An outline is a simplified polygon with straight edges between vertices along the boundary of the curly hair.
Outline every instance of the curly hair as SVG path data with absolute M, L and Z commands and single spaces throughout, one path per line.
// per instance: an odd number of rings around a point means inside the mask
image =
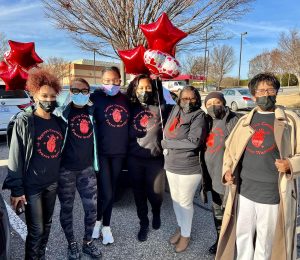
M 62 88 L 57 77 L 49 72 L 48 70 L 42 69 L 35 69 L 30 72 L 26 83 L 26 87 L 29 92 L 33 95 L 39 91 L 41 87 L 46 85 L 54 89 L 56 93 L 60 92 Z
M 148 79 L 151 84 L 152 88 L 153 98 L 153 104 L 157 106 L 159 103 L 159 101 L 160 99 L 160 103 L 162 104 L 165 103 L 164 97 L 163 96 L 162 85 L 161 81 L 157 79 L 156 81 L 150 78 L 150 76 L 145 74 L 142 74 L 137 76 L 129 83 L 127 91 L 127 96 L 132 104 L 140 103 L 139 102 L 136 95 L 136 90 L 139 84 L 139 81 L 142 79 Z M 159 99 L 158 101 L 158 95 L 159 93 Z
M 256 75 L 249 81 L 248 86 L 250 92 L 254 97 L 255 93 L 255 92 L 258 86 L 261 82 L 265 82 L 268 85 L 273 87 L 278 93 L 278 91 L 280 87 L 280 83 L 274 74 L 270 73 L 261 73 Z

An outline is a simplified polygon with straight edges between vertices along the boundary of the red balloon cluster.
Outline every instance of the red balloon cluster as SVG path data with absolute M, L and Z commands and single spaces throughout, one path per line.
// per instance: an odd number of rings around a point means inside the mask
M 127 50 L 119 50 L 118 52 L 125 65 L 126 72 L 130 74 L 134 74 L 151 73 L 155 75 L 159 75 L 165 78 L 172 78 L 178 76 L 180 72 L 180 63 L 174 58 L 175 54 L 175 47 L 178 42 L 188 35 L 173 25 L 165 12 L 158 19 L 157 21 L 150 24 L 140 25 L 140 27 L 147 40 L 148 46 L 148 50 L 146 50 L 144 46 L 141 45 L 133 49 Z
M 4 55 L 4 61 L 0 61 L 0 78 L 4 81 L 6 86 L 6 90 L 25 89 L 27 79 L 28 75 L 27 71 L 31 68 L 37 66 L 38 63 L 42 63 L 43 61 L 37 54 L 35 51 L 35 46 L 34 42 L 25 43 L 12 41 L 10 39 L 8 42 L 10 47 L 10 51 L 6 52 Z

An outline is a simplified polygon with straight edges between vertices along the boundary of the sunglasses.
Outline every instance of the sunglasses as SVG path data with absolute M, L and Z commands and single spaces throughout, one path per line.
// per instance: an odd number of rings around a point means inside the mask
M 80 93 L 83 93 L 81 94 L 86 95 L 90 93 L 90 90 L 88 89 L 84 89 L 70 88 L 71 93 L 77 95 Z

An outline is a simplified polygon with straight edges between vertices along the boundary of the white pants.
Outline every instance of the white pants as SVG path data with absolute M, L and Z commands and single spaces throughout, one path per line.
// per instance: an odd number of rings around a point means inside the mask
M 237 260 L 269 260 L 271 257 L 273 239 L 276 227 L 278 211 L 278 204 L 273 205 L 271 204 L 263 204 L 254 202 L 246 198 L 239 194 L 238 209 L 237 217 L 236 236 Z M 254 236 L 256 230 L 256 234 L 255 249 L 254 248 Z
M 181 235 L 184 237 L 190 237 L 193 215 L 194 210 L 193 205 L 193 199 L 198 185 L 199 185 L 201 178 L 201 174 L 185 175 L 176 174 L 166 171 L 168 181 L 173 202 L 173 206 L 177 221 L 178 225 L 181 229 Z

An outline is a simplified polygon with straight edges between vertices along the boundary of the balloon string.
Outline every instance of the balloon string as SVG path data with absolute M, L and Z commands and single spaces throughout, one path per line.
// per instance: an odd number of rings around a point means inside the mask
M 162 113 L 161 102 L 159 92 L 158 85 L 157 81 L 159 80 L 156 78 L 155 80 L 157 92 L 158 101 L 159 105 L 159 109 L 160 115 L 161 125 L 163 136 L 163 140 L 165 139 L 164 128 Z

